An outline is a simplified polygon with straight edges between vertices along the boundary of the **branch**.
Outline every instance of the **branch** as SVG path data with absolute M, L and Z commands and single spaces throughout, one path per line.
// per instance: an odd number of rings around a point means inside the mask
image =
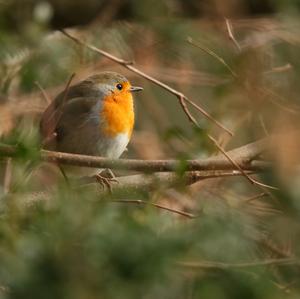
M 63 30 L 61 30 L 62 33 L 76 43 L 85 47 L 97 53 L 102 55 L 111 60 L 121 65 L 131 71 L 137 74 L 151 82 L 159 86 L 176 96 L 183 110 L 187 116 L 189 120 L 193 123 L 198 127 L 200 127 L 198 123 L 192 116 L 185 104 L 185 101 L 191 105 L 203 114 L 207 118 L 216 124 L 217 126 L 225 131 L 233 137 L 233 133 L 218 121 L 214 118 L 202 108 L 182 93 L 177 90 L 151 76 L 140 70 L 132 65 L 133 63 L 129 61 L 126 61 L 115 56 L 109 53 L 94 46 L 84 42 L 72 35 Z
M 218 170 L 236 170 L 236 164 L 244 171 L 266 171 L 270 166 L 270 162 L 254 160 L 254 158 L 265 150 L 266 144 L 266 140 L 261 140 L 241 147 L 228 152 L 231 158 L 235 160 L 235 165 L 225 157 L 221 155 L 205 159 L 191 160 L 187 160 L 183 162 L 176 160 L 149 160 L 127 159 L 111 159 L 100 157 L 66 153 L 43 150 L 40 151 L 40 159 L 47 162 L 63 164 L 76 166 L 97 168 L 121 169 L 146 172 L 163 172 L 174 171 L 184 163 L 187 171 Z M 18 156 L 18 148 L 15 146 L 0 144 L 0 156 L 7 157 L 13 157 Z
M 142 189 L 150 192 L 153 188 L 157 188 L 158 185 L 168 187 L 178 186 L 178 182 L 180 179 L 180 182 L 187 186 L 191 185 L 201 180 L 215 178 L 228 177 L 239 176 L 243 175 L 241 172 L 233 170 L 208 170 L 206 171 L 189 171 L 185 173 L 182 177 L 173 172 L 165 172 L 163 173 L 157 172 L 150 175 L 142 174 L 138 174 L 125 176 L 121 176 L 117 178 L 117 183 L 113 185 L 114 190 L 126 188 L 127 189 Z M 84 186 L 88 184 L 93 184 L 97 182 L 94 176 L 83 177 L 77 180 L 77 185 Z M 248 173 L 254 173 L 249 171 Z
M 191 122 L 195 125 L 200 128 L 200 126 L 187 107 L 186 103 L 188 103 L 198 110 L 209 119 L 233 137 L 233 133 L 215 119 L 202 108 L 198 105 L 189 99 L 182 93 L 172 88 L 166 84 L 156 79 L 133 66 L 131 62 L 125 61 L 107 52 L 97 48 L 95 46 L 88 44 L 73 36 L 61 29 L 61 31 L 64 35 L 71 39 L 78 44 L 82 45 L 93 51 L 94 51 L 123 66 L 128 69 L 146 79 L 154 83 L 173 94 L 177 97 L 182 108 L 189 120 Z M 212 136 L 208 135 L 208 137 L 214 144 L 222 153 L 235 168 L 243 173 L 244 177 L 251 183 L 259 186 L 264 189 L 268 188 L 277 190 L 278 188 L 264 184 L 250 177 L 244 172 L 242 167 L 240 167 L 239 163 L 236 161 L 229 155 L 225 151 Z M 225 62 L 217 55 L 213 52 L 207 52 L 211 55 L 212 53 L 214 57 L 218 59 L 230 69 L 233 76 L 236 78 L 236 75 Z M 227 24 L 231 24 L 228 21 Z
M 177 174 L 171 172 L 159 173 L 154 173 L 151 175 L 140 174 L 117 177 L 118 182 L 113 184 L 112 187 L 113 193 L 104 188 L 101 191 L 98 186 L 97 182 L 93 176 L 89 177 L 84 177 L 74 180 L 71 185 L 75 187 L 77 190 L 83 188 L 95 188 L 96 193 L 109 194 L 110 197 L 116 195 L 117 197 L 120 191 L 123 196 L 125 190 L 129 191 L 130 193 L 141 190 L 149 192 L 153 190 L 157 190 L 158 186 L 166 188 L 171 188 L 177 186 L 179 181 L 186 186 L 193 184 L 200 180 L 225 177 L 239 176 L 244 175 L 238 171 L 233 170 L 229 171 L 209 171 L 196 171 L 186 172 L 183 177 L 180 178 Z M 26 206 L 45 200 L 51 200 L 52 196 L 48 191 L 39 191 L 37 192 L 32 192 L 23 197 L 23 202 Z M 190 214 L 190 218 L 198 216 Z M 139 204 L 143 204 L 142 202 L 138 202 Z M 181 211 L 177 211 L 178 214 Z M 160 208 L 164 207 L 157 207 Z

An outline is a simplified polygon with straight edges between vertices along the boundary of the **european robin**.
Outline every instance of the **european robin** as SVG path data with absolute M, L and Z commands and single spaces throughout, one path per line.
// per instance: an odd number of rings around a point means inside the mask
M 111 158 L 119 158 L 126 148 L 131 136 L 134 124 L 134 106 L 132 93 L 143 90 L 141 87 L 132 86 L 128 80 L 123 76 L 114 72 L 103 72 L 92 76 L 70 87 L 58 95 L 45 111 L 42 116 L 40 126 L 42 137 L 44 141 L 44 148 L 63 152 L 88 155 L 96 155 Z

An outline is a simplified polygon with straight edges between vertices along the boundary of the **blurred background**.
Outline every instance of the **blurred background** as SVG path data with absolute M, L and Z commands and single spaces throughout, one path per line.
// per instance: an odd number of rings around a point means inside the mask
M 0 159 L 0 290 L 1 298 L 179 298 L 300 298 L 299 268 L 300 240 L 300 167 L 299 103 L 300 45 L 300 0 L 165 0 L 161 1 L 149 0 L 44 0 L 0 0 L 0 143 L 20 146 L 16 159 Z M 221 178 L 200 181 L 187 188 L 181 179 L 182 169 L 178 171 L 178 184 L 170 188 L 158 183 L 152 190 L 124 190 L 113 196 L 104 196 L 90 189 L 74 190 L 68 186 L 55 166 L 40 162 L 38 158 L 39 140 L 38 127 L 41 114 L 48 104 L 43 91 L 51 101 L 64 88 L 71 74 L 76 73 L 73 83 L 103 70 L 117 71 L 128 77 L 133 84 L 145 87 L 135 98 L 136 124 L 132 140 L 123 157 L 141 159 L 187 159 L 206 158 L 218 152 L 206 135 L 211 133 L 227 150 L 276 134 L 270 146 L 273 165 L 271 171 L 255 176 L 259 180 L 280 190 L 263 190 L 242 177 Z M 64 29 L 84 41 L 125 60 L 134 61 L 136 67 L 182 92 L 235 133 L 232 138 L 196 110 L 191 110 L 201 127 L 195 128 L 188 120 L 174 95 L 84 47 L 76 44 L 61 33 L 59 29 Z M 148 205 L 112 202 L 113 198 L 124 200 L 142 200 L 191 213 L 195 216 L 191 219 Z M 36 199 L 42 190 L 48 194 L 41 199 Z M 28 160 L 35 162 L 28 172 Z

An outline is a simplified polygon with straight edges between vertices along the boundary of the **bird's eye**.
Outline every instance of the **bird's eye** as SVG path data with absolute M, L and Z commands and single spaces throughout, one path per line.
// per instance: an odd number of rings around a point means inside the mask
M 116 85 L 117 89 L 122 90 L 123 86 L 122 84 L 118 84 Z

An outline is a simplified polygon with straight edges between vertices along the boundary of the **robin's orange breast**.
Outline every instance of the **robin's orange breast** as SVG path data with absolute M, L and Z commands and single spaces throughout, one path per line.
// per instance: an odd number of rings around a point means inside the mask
M 125 92 L 118 94 L 113 94 L 108 96 L 103 100 L 103 104 L 101 108 L 100 114 L 101 124 L 100 129 L 102 134 L 103 134 L 107 137 L 114 137 L 118 135 L 118 134 L 127 133 L 130 138 L 133 129 L 134 121 L 134 115 L 133 98 L 130 92 Z

